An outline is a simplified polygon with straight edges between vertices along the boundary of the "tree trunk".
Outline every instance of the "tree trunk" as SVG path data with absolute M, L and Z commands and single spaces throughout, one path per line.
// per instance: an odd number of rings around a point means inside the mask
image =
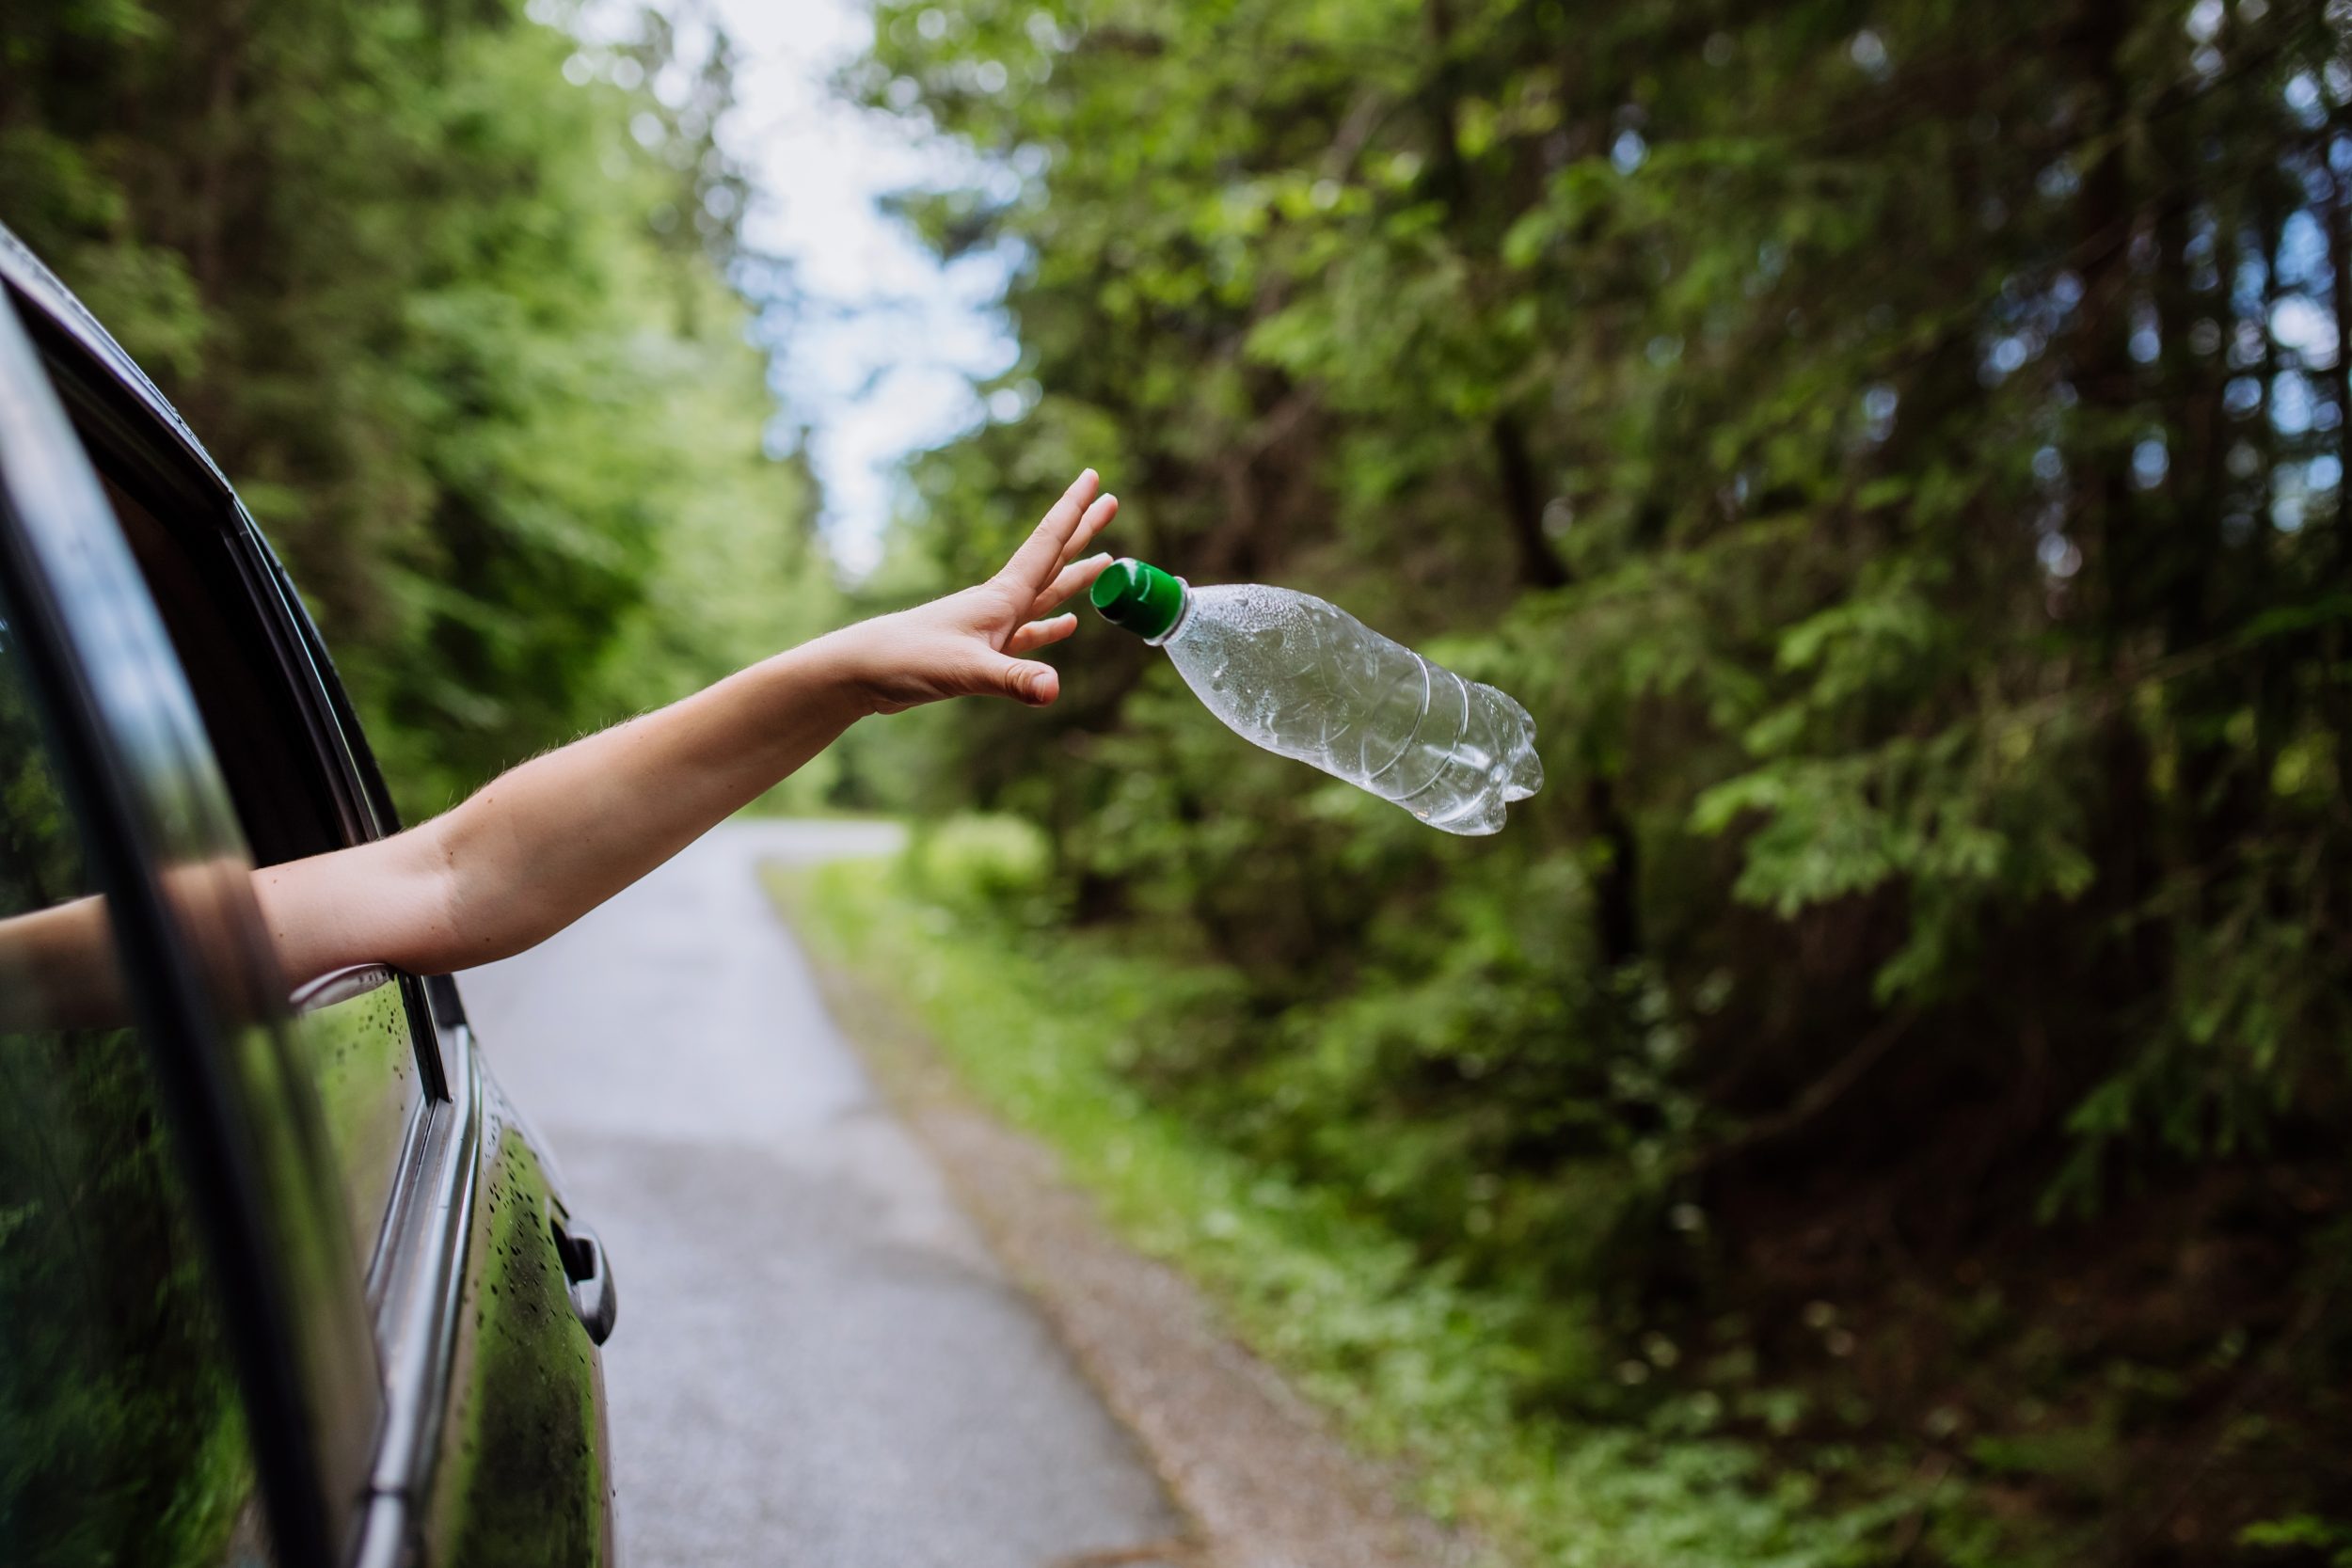
M 1549 589 L 1565 586 L 1570 579 L 1569 572 L 1544 534 L 1545 496 L 1518 416 L 1506 411 L 1494 420 L 1491 433 L 1505 505 L 1506 517 L 1518 554 L 1521 580 L 1531 588 Z
M 2132 494 L 2130 415 L 2137 404 L 2136 374 L 2129 349 L 2134 284 L 2130 257 L 2137 218 L 2125 159 L 2127 9 L 2098 0 L 2086 0 L 2070 40 L 2078 78 L 2087 91 L 2086 131 L 2106 143 L 2083 176 L 2079 208 L 2084 293 L 2072 359 L 2073 377 L 2090 436 L 2076 452 L 2079 477 L 2070 522 L 2085 559 L 2086 604 L 2101 676 L 2127 691 L 2137 676 L 2136 646 L 2147 632 L 2150 568 Z M 2113 985 L 2119 1000 L 2150 995 L 2161 974 L 2162 953 L 2145 911 L 2159 879 L 2148 748 L 2128 701 L 2118 700 L 2106 713 L 2097 744 L 2106 798 L 2090 847 L 2098 871 L 2097 900 L 2114 928 L 2125 932 Z

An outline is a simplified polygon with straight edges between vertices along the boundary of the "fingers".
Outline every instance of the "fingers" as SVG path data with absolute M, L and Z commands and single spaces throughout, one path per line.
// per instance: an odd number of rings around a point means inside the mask
M 1062 550 L 1059 560 L 1065 564 L 1076 559 L 1117 515 L 1120 504 L 1117 496 L 1105 494 L 1096 499 L 1081 516 L 1080 523 Z
M 1063 557 L 1099 489 L 1099 477 L 1092 467 L 1086 468 L 1047 513 L 999 575 L 1033 594 L 1041 588 Z
M 1024 654 L 1066 639 L 1076 629 L 1077 618 L 1074 614 L 1065 614 L 1047 620 L 1033 620 L 1018 627 L 1008 641 L 1005 652 L 1014 655 Z
M 1051 665 L 999 656 L 992 664 L 985 680 L 984 689 L 1033 706 L 1042 706 L 1054 701 L 1058 692 L 1058 673 Z M 1065 617 L 1074 625 L 1075 617 Z
M 1026 612 L 1030 618 L 1042 617 L 1066 601 L 1089 588 L 1114 559 L 1107 551 L 1065 567 L 1046 588 L 1037 595 Z

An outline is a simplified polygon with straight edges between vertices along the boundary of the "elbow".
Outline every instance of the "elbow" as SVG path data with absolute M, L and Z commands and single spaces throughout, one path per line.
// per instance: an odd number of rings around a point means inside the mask
M 564 910 L 522 863 L 521 856 L 499 838 L 495 820 L 486 825 L 469 819 L 469 803 L 410 832 L 419 840 L 410 856 L 419 917 L 409 923 L 418 939 L 411 957 L 394 960 L 419 974 L 442 974 L 481 966 L 523 953 L 559 932 L 581 911 Z
M 491 885 L 480 854 L 452 813 L 401 835 L 410 841 L 402 878 L 402 942 L 390 960 L 419 974 L 446 974 L 488 963 L 521 951 L 539 940 L 515 926 L 516 898 Z

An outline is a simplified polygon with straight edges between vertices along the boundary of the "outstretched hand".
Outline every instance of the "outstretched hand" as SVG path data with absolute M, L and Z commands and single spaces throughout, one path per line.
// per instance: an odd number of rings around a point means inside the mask
M 1058 673 L 1051 665 L 1020 657 L 1066 638 L 1077 627 L 1075 614 L 1054 613 L 1061 604 L 1087 589 L 1111 562 L 1109 553 L 1077 559 L 1119 509 L 1115 496 L 1099 495 L 1099 476 L 1090 468 L 1083 471 L 1001 570 L 986 581 L 930 603 L 847 629 L 858 647 L 857 677 L 874 712 L 888 713 L 960 695 L 999 695 L 1041 707 L 1058 695 Z

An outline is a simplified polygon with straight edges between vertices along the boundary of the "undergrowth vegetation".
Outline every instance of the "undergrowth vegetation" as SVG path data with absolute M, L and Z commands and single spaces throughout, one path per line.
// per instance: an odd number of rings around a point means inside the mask
M 1576 1313 L 1506 1287 L 1476 1286 L 1425 1259 L 1342 1193 L 1295 1181 L 1228 1148 L 1152 1103 L 1128 1079 L 1135 1043 L 1155 1019 L 1188 1006 L 1190 974 L 1104 942 L 1040 939 L 1041 845 L 1021 823 L 966 818 L 932 833 L 903 862 L 846 862 L 775 877 L 779 897 L 817 953 L 905 1006 L 977 1099 L 1051 1146 L 1130 1243 L 1177 1263 L 1210 1291 L 1244 1339 L 1335 1416 L 1357 1443 L 1409 1465 L 1432 1512 L 1468 1526 L 1507 1562 L 1650 1568 L 1820 1568 L 1871 1561 L 1891 1531 L 1946 1530 L 1962 1492 L 1902 1472 L 1903 1456 L 1851 1447 L 1809 1477 L 1773 1468 L 1766 1446 L 1728 1435 L 1736 1408 L 1787 1420 L 1808 1396 L 1768 1386 L 1738 1366 L 1632 1424 L 1569 1420 L 1545 1411 L 1544 1386 L 1565 1374 L 1608 1384 L 1607 1345 Z M 1529 1330 L 1547 1323 L 1545 1354 L 1530 1354 Z
M 2018 1222 L 2026 1239 L 1952 1261 L 1945 1277 L 1857 1278 L 1818 1220 L 1790 1244 L 1795 1261 L 1758 1259 L 1723 1234 L 1724 1219 L 1683 1197 L 1692 1174 L 1661 1130 L 1657 1150 L 1517 1190 L 1500 1181 L 1421 1190 L 1446 1151 L 1335 1119 L 1317 1156 L 1265 1135 L 1248 1102 L 1311 1092 L 1261 1070 L 1209 1095 L 1195 1079 L 1196 1032 L 1232 1026 L 1233 976 L 1213 958 L 1138 942 L 1126 927 L 1073 927 L 1048 838 L 1017 817 L 958 816 L 920 824 L 905 856 L 777 875 L 778 895 L 817 953 L 904 1007 L 980 1101 L 1050 1145 L 1131 1243 L 1177 1263 L 1211 1291 L 1244 1340 L 1287 1372 L 1370 1451 L 1405 1460 L 1433 1513 L 1467 1524 L 1508 1563 L 1622 1565 L 1947 1563 L 1959 1568 L 2056 1568 L 2090 1560 L 2133 1521 L 2115 1510 L 2146 1484 L 2145 1465 L 2180 1465 L 2184 1428 L 2210 1441 L 2191 1461 L 2233 1474 L 2253 1455 L 2280 1457 L 2267 1482 L 2327 1473 L 2338 1453 L 2305 1422 L 2334 1408 L 2328 1388 L 2304 1382 L 2331 1356 L 2333 1275 L 2323 1271 L 2284 1333 L 2265 1347 L 2243 1325 L 2275 1308 L 2248 1295 L 2201 1293 L 2233 1265 L 2225 1237 L 2263 1202 L 2239 1180 L 2214 1180 L 2187 1207 L 2208 1271 L 2185 1284 L 2172 1273 L 2183 1198 L 2163 1190 L 2086 1219 L 2057 1212 Z M 2215 1549 L 2261 1565 L 2332 1561 L 2342 1528 L 2317 1486 L 2305 1505 L 2265 1509 Z M 1327 1013 L 1332 1037 L 1301 1077 L 1323 1091 L 1382 1019 L 1378 998 L 1359 997 Z M 2352 1244 L 2341 1229 L 2317 1239 L 2323 1258 Z

